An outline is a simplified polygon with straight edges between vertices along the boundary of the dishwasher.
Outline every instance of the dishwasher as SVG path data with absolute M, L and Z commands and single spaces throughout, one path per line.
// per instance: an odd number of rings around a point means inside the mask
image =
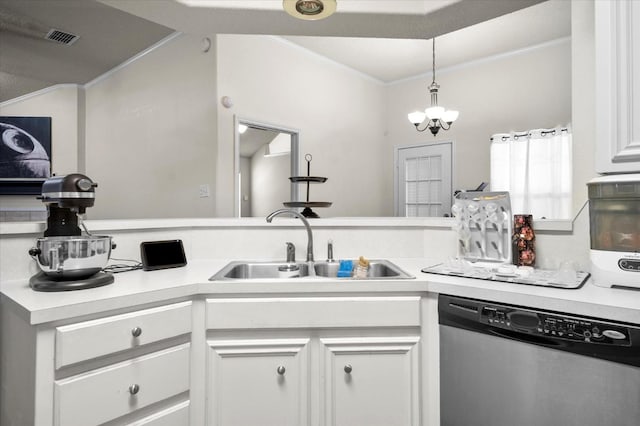
M 439 294 L 440 370 L 441 426 L 640 426 L 640 326 L 618 323 L 606 320 Z

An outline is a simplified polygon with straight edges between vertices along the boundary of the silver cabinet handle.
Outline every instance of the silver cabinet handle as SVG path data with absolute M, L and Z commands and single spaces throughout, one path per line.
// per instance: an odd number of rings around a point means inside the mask
M 353 369 L 351 365 L 350 364 L 346 364 L 344 367 L 344 369 L 345 373 L 349 374 L 351 373 Z
M 135 337 L 139 337 L 142 333 L 142 329 L 139 327 L 134 327 L 131 331 L 132 336 Z
M 277 374 L 282 375 L 284 375 L 286 370 L 284 366 L 281 365 L 277 367 Z
M 134 384 L 129 386 L 129 389 L 128 389 L 131 395 L 135 395 L 139 392 L 140 388 L 141 387 L 137 384 Z

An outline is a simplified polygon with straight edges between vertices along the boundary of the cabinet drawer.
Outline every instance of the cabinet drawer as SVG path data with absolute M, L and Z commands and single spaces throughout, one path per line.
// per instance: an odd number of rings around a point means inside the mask
M 397 327 L 420 326 L 420 296 L 388 296 L 386 297 L 298 297 L 276 298 L 228 298 L 207 300 L 207 329 L 213 329 L 297 328 L 357 327 Z
M 119 417 L 172 396 L 189 390 L 189 344 L 184 344 L 179 346 L 65 379 L 56 381 L 54 387 L 56 426 L 85 426 L 96 425 Z
M 136 421 L 132 423 L 128 423 L 127 426 L 189 426 L 189 401 L 185 401 L 181 403 L 144 418 Z
M 191 302 L 183 302 L 175 304 L 67 325 L 56 328 L 56 345 L 55 364 L 57 368 L 165 339 L 191 332 Z

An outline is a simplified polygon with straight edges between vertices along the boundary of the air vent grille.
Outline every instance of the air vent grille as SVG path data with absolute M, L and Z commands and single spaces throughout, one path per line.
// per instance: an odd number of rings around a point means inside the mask
M 74 43 L 79 37 L 79 36 L 70 33 L 55 29 L 51 29 L 45 37 L 45 39 L 61 44 L 70 45 Z

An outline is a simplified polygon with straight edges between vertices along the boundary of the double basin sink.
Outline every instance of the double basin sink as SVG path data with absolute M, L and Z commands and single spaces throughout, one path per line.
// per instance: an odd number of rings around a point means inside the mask
M 295 263 L 279 262 L 269 262 L 235 261 L 228 264 L 208 280 L 212 281 L 245 280 L 260 279 L 292 279 L 309 277 L 336 278 L 342 280 L 360 280 L 365 279 L 369 280 L 410 279 L 415 278 L 388 260 L 370 260 L 366 278 L 345 277 L 337 278 L 339 262 L 323 261 L 310 263 L 300 262 Z

